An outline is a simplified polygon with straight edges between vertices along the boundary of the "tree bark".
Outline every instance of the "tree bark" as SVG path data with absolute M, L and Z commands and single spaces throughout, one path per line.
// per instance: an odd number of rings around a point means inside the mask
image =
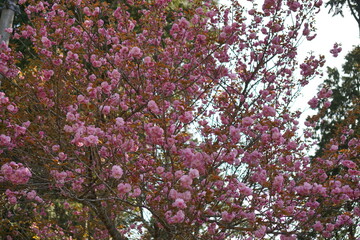
M 95 213 L 104 224 L 110 235 L 114 240 L 128 240 L 126 237 L 122 236 L 118 230 L 116 228 L 114 221 L 113 221 L 109 218 L 108 213 L 105 207 L 102 206 L 100 202 L 96 201 L 92 203 L 88 203 L 93 209 Z
M 0 28 L 1 41 L 5 41 L 6 45 L 8 45 L 10 36 L 10 34 L 5 31 L 7 28 L 11 28 L 13 26 L 14 14 L 14 9 L 16 5 L 16 1 L 14 0 L 8 0 L 8 4 L 4 6 L 6 7 L 1 11 Z
M 1 10 L 0 27 L 0 43 L 4 41 L 7 47 L 9 43 L 10 34 L 5 31 L 7 28 L 11 28 L 13 25 L 14 15 L 15 13 L 14 12 L 17 0 L 9 0 L 8 1 L 5 5 L 5 8 Z M 3 77 L 0 73 L 0 87 L 1 85 L 1 80 Z

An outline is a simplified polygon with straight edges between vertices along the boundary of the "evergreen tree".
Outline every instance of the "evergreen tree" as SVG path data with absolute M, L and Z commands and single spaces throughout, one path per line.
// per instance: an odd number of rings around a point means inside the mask
M 360 93 L 360 46 L 356 46 L 345 58 L 346 62 L 343 66 L 344 75 L 342 76 L 337 68 L 330 68 L 329 66 L 327 72 L 329 77 L 323 82 L 324 87 L 331 89 L 333 93 L 332 94 L 333 100 L 330 107 L 326 110 L 324 119 L 319 124 L 316 129 L 319 130 L 319 148 L 315 156 L 320 156 L 326 144 L 329 144 L 331 140 L 336 134 L 338 127 L 345 124 L 357 132 L 359 132 L 359 116 L 353 115 L 353 113 L 356 109 L 356 107 L 359 103 Z M 348 122 L 352 119 L 352 123 Z

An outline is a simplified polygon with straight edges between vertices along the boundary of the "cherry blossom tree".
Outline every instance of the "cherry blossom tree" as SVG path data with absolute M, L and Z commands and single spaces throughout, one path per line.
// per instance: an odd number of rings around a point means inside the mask
M 168 0 L 117 2 L 116 7 L 104 1 L 55 0 L 51 1 L 28 0 L 26 10 L 30 22 L 13 32 L 13 39 L 31 41 L 36 55 L 24 69 L 17 66 L 22 57 L 22 52 L 12 50 L 12 46 L 2 48 L 0 73 L 5 77 L 0 95 L 1 132 L 0 137 L 2 194 L 3 236 L 16 239 L 35 237 L 42 239 L 91 238 L 98 239 L 239 239 L 273 237 L 284 239 L 331 238 L 334 231 L 350 226 L 360 216 L 360 208 L 354 204 L 359 201 L 358 162 L 359 140 L 344 128 L 340 138 L 349 145 L 347 152 L 338 153 L 336 140 L 326 149 L 327 155 L 312 162 L 308 153 L 314 143 L 312 136 L 316 118 L 309 120 L 303 138 L 299 129 L 299 112 L 290 111 L 291 104 L 301 88 L 320 73 L 325 58 L 310 55 L 302 64 L 296 60 L 298 43 L 303 39 L 310 41 L 315 37 L 314 16 L 320 9 L 322 2 L 305 0 L 293 1 L 266 0 L 262 2 L 232 2 L 230 6 L 219 6 L 210 1 L 190 1 L 185 10 L 170 8 Z M 324 88 L 310 104 L 315 108 L 328 106 L 321 100 L 331 98 L 331 92 Z M 18 221 L 19 217 L 27 224 L 20 228 L 6 227 L 13 221 Z M 342 166 L 341 172 L 334 177 L 327 170 Z

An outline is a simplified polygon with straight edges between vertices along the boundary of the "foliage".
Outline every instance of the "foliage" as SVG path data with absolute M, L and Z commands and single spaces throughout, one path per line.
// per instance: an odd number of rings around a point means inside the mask
M 30 237 L 44 239 L 88 238 L 99 239 L 216 239 L 279 237 L 283 239 L 331 238 L 334 232 L 351 227 L 359 218 L 360 210 L 355 204 L 359 199 L 357 155 L 360 147 L 360 142 L 351 130 L 344 128 L 340 140 L 348 145 L 346 152 L 336 151 L 337 139 L 326 150 L 327 154 L 312 163 L 308 154 L 313 140 L 311 134 L 316 124 L 315 116 L 303 139 L 297 133 L 300 113 L 290 111 L 291 102 L 302 87 L 319 74 L 324 61 L 323 57 L 310 56 L 302 63 L 296 62 L 297 45 L 302 38 L 314 39 L 313 17 L 322 1 L 283 1 L 267 0 L 261 5 L 251 1 L 243 5 L 233 0 L 231 8 L 216 5 L 212 2 L 194 1 L 183 11 L 169 7 L 169 0 L 119 2 L 111 8 L 108 1 L 48 1 L 30 0 L 26 9 L 30 23 L 19 28 L 14 35 L 15 40 L 30 40 L 37 57 L 30 60 L 26 68 L 20 69 L 16 65 L 22 58 L 21 51 L 3 47 L 0 60 L 3 66 L 0 70 L 6 79 L 0 93 L 0 130 L 2 199 L 6 207 L 1 213 L 5 220 L 1 222 L 0 235 L 17 239 Z M 330 92 L 326 88 L 318 93 L 319 106 L 327 106 L 321 101 L 330 97 Z M 328 174 L 335 167 L 341 168 L 337 175 Z M 17 224 L 19 213 L 26 225 Z M 296 69 L 301 69 L 299 77 L 295 77 Z

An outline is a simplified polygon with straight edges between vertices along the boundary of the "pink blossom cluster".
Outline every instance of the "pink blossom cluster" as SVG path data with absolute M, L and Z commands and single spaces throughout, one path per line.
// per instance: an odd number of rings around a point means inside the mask
M 150 110 L 152 112 L 156 114 L 160 114 L 160 111 L 155 101 L 152 100 L 148 102 L 148 107 Z
M 18 109 L 14 103 L 9 101 L 9 99 L 5 94 L 4 92 L 0 92 L 0 109 L 5 109 L 11 113 L 15 113 L 19 110 Z
M 288 5 L 290 10 L 296 12 L 301 6 L 301 4 L 297 1 L 293 0 L 289 0 L 288 2 L 287 0 L 287 5 Z
M 119 193 L 120 196 L 122 196 L 130 192 L 132 188 L 130 184 L 128 183 L 119 183 L 117 187 L 117 189 Z
M 0 40 L 0 74 L 4 76 L 5 77 L 10 78 L 15 77 L 18 73 L 19 71 L 15 64 L 13 55 L 11 53 L 11 49 L 7 46 L 5 42 Z
M 342 50 L 341 45 L 337 43 L 336 42 L 333 46 L 333 49 L 330 50 L 330 53 L 332 53 L 333 57 L 337 57 L 338 55 Z
M 157 126 L 146 125 L 145 128 L 146 132 L 148 135 L 149 142 L 156 144 L 161 144 L 163 140 L 164 131 L 161 127 Z
M 22 163 L 9 162 L 11 163 L 5 163 L 1 168 L 1 173 L 3 176 L 4 180 L 10 181 L 13 184 L 25 184 L 28 182 L 32 175 L 29 169 L 30 168 L 25 167 Z
M 111 175 L 113 178 L 120 179 L 122 177 L 123 173 L 123 171 L 121 167 L 117 165 L 114 165 L 111 170 Z
M 183 211 L 182 210 L 178 210 L 173 216 L 171 211 L 169 211 L 165 213 L 167 221 L 171 224 L 172 223 L 180 223 L 184 221 L 185 217 L 185 215 Z
M 35 190 L 27 191 L 23 190 L 19 191 L 12 191 L 8 189 L 5 192 L 5 194 L 10 204 L 16 204 L 18 201 L 18 199 L 22 199 L 33 200 L 39 203 L 43 203 L 44 201 L 37 193 Z

